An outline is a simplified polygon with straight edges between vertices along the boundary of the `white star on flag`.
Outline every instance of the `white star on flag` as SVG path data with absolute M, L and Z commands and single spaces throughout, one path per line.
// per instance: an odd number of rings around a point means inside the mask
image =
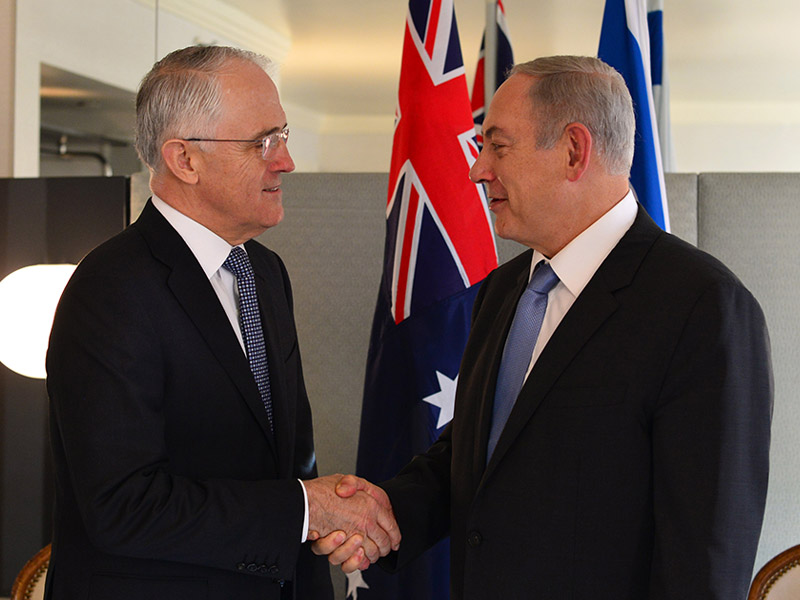
M 441 428 L 452 420 L 454 413 L 454 408 L 458 375 L 452 380 L 441 372 L 436 371 L 436 375 L 440 386 L 440 391 L 427 397 L 423 398 L 423 401 L 432 405 L 440 408 L 439 418 L 437 424 L 437 429 Z
M 347 574 L 347 588 L 346 599 L 352 597 L 353 600 L 357 600 L 359 588 L 369 589 L 369 585 L 364 581 L 361 570 L 357 570 Z

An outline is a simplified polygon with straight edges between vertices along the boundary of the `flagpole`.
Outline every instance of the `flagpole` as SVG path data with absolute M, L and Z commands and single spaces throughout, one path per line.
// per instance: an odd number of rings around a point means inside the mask
M 486 9 L 485 43 L 484 50 L 484 110 L 487 111 L 494 93 L 497 79 L 497 0 L 487 0 Z

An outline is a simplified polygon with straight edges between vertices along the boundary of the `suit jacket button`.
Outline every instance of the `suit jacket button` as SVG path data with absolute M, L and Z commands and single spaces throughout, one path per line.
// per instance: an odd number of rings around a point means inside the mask
M 268 573 L 272 575 L 276 575 L 279 574 L 280 570 L 276 565 L 273 565 L 268 568 Z
M 473 531 L 469 533 L 467 540 L 468 544 L 472 547 L 478 547 L 482 542 L 482 537 L 480 533 L 476 531 Z
M 268 568 L 267 566 L 262 564 L 262 565 L 259 566 L 258 571 L 260 573 L 265 574 L 268 572 Z
M 235 566 L 238 571 L 242 571 L 246 569 L 246 567 L 245 563 L 241 562 L 243 563 L 239 563 Z
M 250 563 L 246 567 L 249 572 L 257 572 L 258 568 L 258 567 L 259 566 L 254 563 Z

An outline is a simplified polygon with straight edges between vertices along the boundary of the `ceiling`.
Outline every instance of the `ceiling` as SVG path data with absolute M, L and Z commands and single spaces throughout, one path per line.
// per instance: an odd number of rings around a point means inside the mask
M 735 103 L 745 105 L 780 102 L 800 104 L 800 10 L 795 0 L 771 0 L 761 3 L 750 0 L 665 0 L 665 38 L 673 106 L 677 103 Z M 329 115 L 393 115 L 394 111 L 407 6 L 407 0 L 284 0 L 284 11 L 293 44 L 282 70 L 282 96 L 286 102 Z M 596 54 L 605 0 L 504 0 L 511 40 L 517 62 L 552 54 Z M 471 86 L 484 21 L 486 0 L 455 0 L 456 13 L 468 81 Z M 227 2 L 253 14 L 254 0 L 227 0 Z

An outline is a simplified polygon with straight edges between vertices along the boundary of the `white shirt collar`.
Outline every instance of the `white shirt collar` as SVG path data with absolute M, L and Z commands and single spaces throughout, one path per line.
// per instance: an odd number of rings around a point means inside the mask
M 209 279 L 218 271 L 228 256 L 232 248 L 230 244 L 209 229 L 185 215 L 165 202 L 154 194 L 152 198 L 153 205 L 164 217 L 183 239 L 195 256 L 204 272 Z
M 621 200 L 568 244 L 549 261 L 554 271 L 573 296 L 577 297 L 615 246 L 632 225 L 636 217 L 638 206 L 633 194 L 630 190 Z M 536 264 L 545 257 L 539 251 L 534 251 L 531 268 L 531 275 Z

